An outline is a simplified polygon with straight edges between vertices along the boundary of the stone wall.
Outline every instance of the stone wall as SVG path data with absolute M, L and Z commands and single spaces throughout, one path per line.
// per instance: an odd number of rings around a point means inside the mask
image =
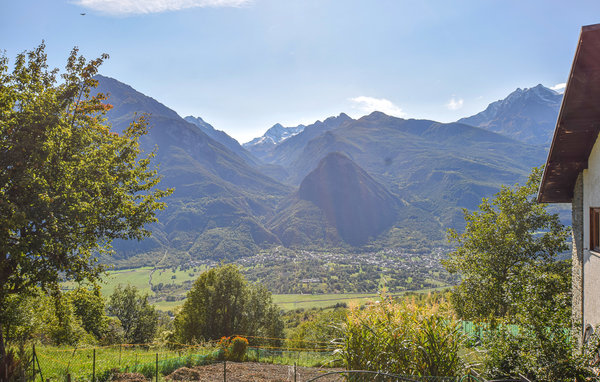
M 583 239 L 583 176 L 580 172 L 575 184 L 572 203 L 572 326 L 574 338 L 577 338 L 580 345 L 582 340 L 583 320 Z

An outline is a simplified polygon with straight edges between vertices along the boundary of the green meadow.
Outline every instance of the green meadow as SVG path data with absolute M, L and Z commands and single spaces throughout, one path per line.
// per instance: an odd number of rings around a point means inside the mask
M 189 270 L 157 269 L 146 267 L 110 271 L 103 278 L 100 284 L 103 296 L 109 296 L 119 284 L 124 285 L 130 284 L 136 287 L 143 293 L 147 293 L 150 297 L 151 302 L 161 311 L 174 311 L 184 303 L 183 297 L 191 285 L 190 284 L 207 268 L 200 266 Z M 338 303 L 344 303 L 349 306 L 353 304 L 363 304 L 371 299 L 377 299 L 379 295 L 375 293 L 345 293 L 339 294 L 331 293 L 329 294 L 273 294 L 273 301 L 285 310 L 320 308 L 329 307 Z M 440 285 L 440 287 L 415 290 L 410 293 L 425 293 L 447 289 Z M 152 285 L 156 287 L 161 283 L 167 288 L 156 292 L 151 289 L 150 276 Z M 75 283 L 64 283 L 67 290 L 75 287 Z M 167 293 L 177 296 L 177 299 L 166 300 Z

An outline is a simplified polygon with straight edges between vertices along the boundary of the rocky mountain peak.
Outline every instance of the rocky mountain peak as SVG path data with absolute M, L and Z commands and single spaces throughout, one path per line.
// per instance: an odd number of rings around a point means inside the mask
M 562 98 L 561 94 L 540 84 L 531 88 L 517 88 L 504 99 L 493 102 L 483 111 L 470 117 L 460 119 L 458 122 L 484 128 L 530 144 L 547 145 L 551 140 Z

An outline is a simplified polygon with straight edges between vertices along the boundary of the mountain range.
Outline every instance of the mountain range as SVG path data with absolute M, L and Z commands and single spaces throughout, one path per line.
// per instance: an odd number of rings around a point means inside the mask
M 504 99 L 492 103 L 483 111 L 471 117 L 460 119 L 459 122 L 487 129 L 527 143 L 547 146 L 551 143 L 559 109 L 562 101 L 563 95 L 540 84 L 528 89 L 517 89 Z
M 157 101 L 112 78 L 98 76 L 98 91 L 110 94 L 109 102 L 114 106 L 106 116 L 116 132 L 121 131 L 138 113 L 148 113 L 151 130 L 141 141 L 145 152 L 157 150 L 156 163 L 162 176 L 160 187 L 174 187 L 174 193 L 165 200 L 168 207 L 158 215 L 159 222 L 150 227 L 154 236 L 141 242 L 116 242 L 116 264 L 124 266 L 153 264 L 162 259 L 171 263 L 204 259 L 227 260 L 250 256 L 265 248 L 281 245 L 298 248 L 336 248 L 348 251 L 394 247 L 422 250 L 444 244 L 445 229 L 463 227 L 462 208 L 475 209 L 482 197 L 491 196 L 502 185 L 523 181 L 532 167 L 543 163 L 547 152 L 546 137 L 552 129 L 548 122 L 557 117 L 560 95 L 542 86 L 516 91 L 504 100 L 493 103 L 483 112 L 453 123 L 396 118 L 377 111 L 356 120 L 343 113 L 306 126 L 286 127 L 278 124 L 267 130 L 265 135 L 243 145 L 197 116 L 182 117 Z

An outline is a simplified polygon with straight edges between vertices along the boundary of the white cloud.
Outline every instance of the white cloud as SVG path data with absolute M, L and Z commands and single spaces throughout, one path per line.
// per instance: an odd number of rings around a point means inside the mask
M 363 96 L 351 98 L 349 99 L 354 103 L 353 107 L 359 111 L 364 114 L 368 114 L 375 111 L 379 111 L 391 116 L 400 117 L 406 116 L 402 109 L 389 100 L 388 99 Z
M 86 8 L 108 14 L 115 15 L 125 15 L 140 14 L 157 13 L 169 11 L 176 11 L 184 9 L 200 7 L 239 7 L 250 3 L 254 0 L 75 0 L 74 3 Z
M 464 100 L 461 98 L 457 98 L 453 96 L 450 101 L 446 104 L 446 107 L 450 110 L 458 110 L 462 108 L 464 103 Z
M 551 89 L 560 93 L 563 93 L 566 87 L 566 83 L 560 83 L 550 87 L 550 89 Z

